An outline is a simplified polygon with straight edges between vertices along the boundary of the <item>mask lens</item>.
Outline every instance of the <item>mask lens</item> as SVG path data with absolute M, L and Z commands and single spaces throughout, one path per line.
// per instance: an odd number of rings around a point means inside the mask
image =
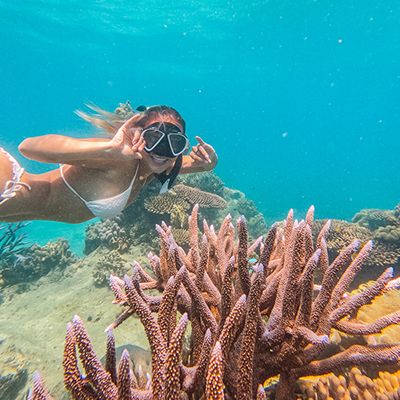
M 143 138 L 145 142 L 146 146 L 145 145 L 146 150 L 151 151 L 160 141 L 163 137 L 164 133 L 158 130 L 149 128 L 151 129 L 146 129 L 143 133 Z
M 172 152 L 176 155 L 183 153 L 186 148 L 188 143 L 187 139 L 184 135 L 180 134 L 178 134 L 170 133 L 168 136 Z

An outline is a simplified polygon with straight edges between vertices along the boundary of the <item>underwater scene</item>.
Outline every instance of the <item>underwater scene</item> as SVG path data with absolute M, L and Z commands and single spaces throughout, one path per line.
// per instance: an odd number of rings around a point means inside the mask
M 400 399 L 400 2 L 379 0 L 374 2 L 319 0 L 206 1 L 50 0 L 0 1 L 0 94 L 0 400 L 185 400 L 285 400 Z

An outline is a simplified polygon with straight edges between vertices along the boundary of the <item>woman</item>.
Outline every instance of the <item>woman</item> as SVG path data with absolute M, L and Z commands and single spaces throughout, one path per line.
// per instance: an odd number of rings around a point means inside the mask
M 188 156 L 182 155 L 188 147 L 188 140 L 185 133 L 185 122 L 177 111 L 166 106 L 143 107 L 124 123 L 116 114 L 95 108 L 100 114 L 94 117 L 78 111 L 81 117 L 113 134 L 112 139 L 104 138 L 79 139 L 58 135 L 47 135 L 25 139 L 19 146 L 19 151 L 27 158 L 43 162 L 60 164 L 60 168 L 41 174 L 30 174 L 25 172 L 14 158 L 0 147 L 0 221 L 11 222 L 26 220 L 50 220 L 74 223 L 79 223 L 96 217 L 111 218 L 119 214 L 135 199 L 142 187 L 154 177 L 158 178 L 162 185 L 161 193 L 169 189 L 178 173 L 188 173 L 208 171 L 214 168 L 217 162 L 217 156 L 213 148 L 197 136 L 198 145 L 194 146 Z

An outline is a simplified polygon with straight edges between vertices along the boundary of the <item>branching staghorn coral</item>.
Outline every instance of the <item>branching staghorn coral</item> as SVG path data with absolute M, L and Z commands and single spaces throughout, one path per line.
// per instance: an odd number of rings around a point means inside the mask
M 130 316 L 138 315 L 146 331 L 152 355 L 152 377 L 145 388 L 133 388 L 131 373 L 116 373 L 115 359 L 110 341 L 106 366 L 102 366 L 95 355 L 82 323 L 76 316 L 68 329 L 64 362 L 66 385 L 74 399 L 261 399 L 266 397 L 259 385 L 269 378 L 280 375 L 274 396 L 278 400 L 295 398 L 296 381 L 301 377 L 340 371 L 352 366 L 375 365 L 373 366 L 397 365 L 400 354 L 400 345 L 394 344 L 376 345 L 360 344 L 341 349 L 331 344 L 329 336 L 333 329 L 355 336 L 372 334 L 400 321 L 400 311 L 379 318 L 374 322 L 362 324 L 352 318 L 358 309 L 389 288 L 393 270 L 387 269 L 375 283 L 355 295 L 345 296 L 349 286 L 371 251 L 372 242 L 368 242 L 360 249 L 360 243 L 356 240 L 344 248 L 334 260 L 329 260 L 326 243 L 330 222 L 325 224 L 314 241 L 312 236 L 313 208 L 309 210 L 304 221 L 297 222 L 290 211 L 282 229 L 273 226 L 262 242 L 258 240 L 249 245 L 246 221 L 241 217 L 237 223 L 237 242 L 230 215 L 226 217 L 218 231 L 203 220 L 203 234 L 200 240 L 197 219 L 198 207 L 194 207 L 189 221 L 190 249 L 187 253 L 175 243 L 170 227 L 164 224 L 157 227 L 160 238 L 160 255 L 148 254 L 153 276 L 136 262 L 132 276 L 110 277 L 110 285 L 115 295 L 115 302 L 126 308 L 107 329 L 108 335 Z M 318 292 L 314 293 L 314 271 L 321 270 L 322 282 Z M 77 348 L 86 374 L 85 379 L 77 368 Z M 190 321 L 189 344 L 184 345 L 184 331 Z M 247 259 L 256 252 L 259 256 L 256 265 L 251 266 Z M 146 289 L 158 289 L 162 295 L 146 294 Z M 120 366 L 119 371 L 128 371 L 127 366 Z

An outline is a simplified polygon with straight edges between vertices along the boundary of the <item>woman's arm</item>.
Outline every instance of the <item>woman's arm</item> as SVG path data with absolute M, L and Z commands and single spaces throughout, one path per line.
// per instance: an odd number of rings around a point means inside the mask
M 113 154 L 111 141 L 105 138 L 79 139 L 60 135 L 50 134 L 37 137 L 27 138 L 18 146 L 19 151 L 27 158 L 46 163 L 58 163 L 73 164 L 91 160 L 112 159 Z
M 143 141 L 137 140 L 140 136 L 140 132 L 130 129 L 133 121 L 133 117 L 122 125 L 112 139 L 102 138 L 79 139 L 66 136 L 53 134 L 25 139 L 18 148 L 21 153 L 28 158 L 48 163 L 83 164 L 94 167 L 108 162 L 121 161 L 141 158 L 140 152 L 144 145 Z
M 205 172 L 214 169 L 218 161 L 217 155 L 213 147 L 205 142 L 198 136 L 196 136 L 196 140 L 200 143 L 198 145 L 194 146 L 188 156 L 184 156 L 180 173 L 188 173 Z

